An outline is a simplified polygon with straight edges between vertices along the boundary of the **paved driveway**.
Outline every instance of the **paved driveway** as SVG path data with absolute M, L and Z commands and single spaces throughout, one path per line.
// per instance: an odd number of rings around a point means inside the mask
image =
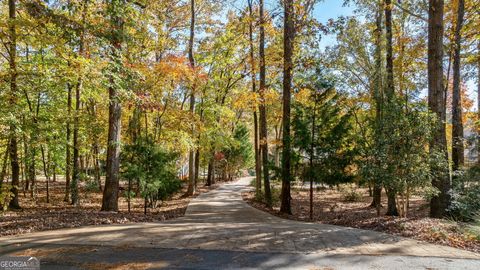
M 0 238 L 0 254 L 5 254 L 18 249 L 18 245 L 35 246 L 45 245 L 82 246 L 98 246 L 119 248 L 176 249 L 227 252 L 255 252 L 265 254 L 292 254 L 288 256 L 326 256 L 371 255 L 410 256 L 449 259 L 476 259 L 472 261 L 480 270 L 479 254 L 448 247 L 430 244 L 377 232 L 324 224 L 298 222 L 279 218 L 255 209 L 244 202 L 241 197 L 241 192 L 249 188 L 250 178 L 243 178 L 235 182 L 228 183 L 215 190 L 202 194 L 191 202 L 184 217 L 165 222 L 95 226 L 33 233 L 17 236 Z

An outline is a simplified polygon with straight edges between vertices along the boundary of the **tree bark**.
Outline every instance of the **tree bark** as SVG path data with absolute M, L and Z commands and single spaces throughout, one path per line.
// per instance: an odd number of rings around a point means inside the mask
M 17 65 L 16 61 L 17 51 L 17 38 L 15 22 L 16 24 L 16 0 L 8 0 L 9 10 L 9 52 L 10 82 L 10 103 L 12 111 L 16 113 L 17 107 Z M 9 153 L 10 157 L 11 175 L 12 175 L 11 179 L 13 197 L 9 204 L 9 208 L 16 209 L 20 208 L 18 196 L 19 184 L 19 175 L 20 173 L 18 157 L 18 146 L 17 141 L 16 126 L 12 123 L 10 126 L 10 149 Z
M 271 192 L 269 171 L 268 158 L 268 138 L 267 125 L 266 114 L 265 99 L 266 79 L 265 46 L 265 25 L 264 4 L 264 0 L 259 0 L 259 6 L 260 26 L 259 30 L 260 34 L 259 41 L 259 48 L 260 66 L 259 64 L 260 74 L 259 90 L 260 100 L 259 110 L 260 118 L 260 144 L 262 161 L 263 169 L 263 175 L 265 198 L 266 205 L 271 208 L 272 204 L 272 197 Z
M 293 61 L 294 37 L 295 33 L 293 16 L 294 16 L 293 0 L 284 0 L 284 50 L 283 83 L 283 152 L 282 175 L 281 205 L 280 210 L 281 213 L 291 214 L 291 196 L 290 192 L 291 178 L 291 144 L 290 127 L 291 95 L 292 81 Z
M 65 191 L 64 202 L 68 202 L 70 199 L 70 191 L 71 169 L 71 149 L 70 145 L 71 137 L 71 127 L 70 122 L 71 118 L 72 100 L 72 87 L 69 82 L 67 85 L 68 94 L 67 99 L 67 113 L 68 117 L 66 125 L 66 161 L 65 176 L 66 180 L 65 185 Z
M 256 105 L 253 112 L 254 132 L 254 152 L 255 158 L 256 194 L 259 195 L 261 191 L 261 165 L 259 145 L 259 137 L 258 122 Z M 253 29 L 253 22 L 254 18 L 253 13 L 253 7 L 252 0 L 248 0 L 248 4 L 250 20 L 249 21 L 249 37 L 250 55 L 249 53 L 250 60 L 251 76 L 252 88 L 252 92 L 255 93 L 257 92 L 256 87 L 256 70 L 254 52 Z
M 97 183 L 100 191 L 102 191 L 101 175 L 100 160 L 99 156 L 100 154 L 100 148 L 99 137 L 96 130 L 94 130 L 93 133 L 93 142 L 92 147 L 94 167 L 94 174 L 95 180 Z M 94 99 L 90 100 L 91 114 L 95 122 L 97 118 L 97 111 L 95 101 Z
M 80 110 L 81 104 L 81 93 L 83 86 L 83 76 L 80 71 L 80 74 L 77 80 L 77 83 L 75 91 L 75 110 L 74 119 L 73 142 L 73 172 L 71 186 L 71 205 L 79 205 L 78 192 L 78 183 L 80 179 L 80 163 L 79 148 L 80 148 L 78 139 Z M 84 58 L 84 47 L 85 27 L 87 11 L 88 6 L 87 0 L 84 0 L 82 10 L 82 28 L 80 33 L 79 48 L 79 56 Z
M 119 168 L 119 164 L 121 132 L 121 115 L 122 111 L 120 99 L 119 91 L 116 87 L 116 78 L 110 76 L 109 97 L 110 104 L 109 107 L 109 118 L 108 139 L 106 169 L 106 178 L 102 202 L 102 211 L 118 211 Z M 112 12 L 111 17 L 112 36 L 110 41 L 111 45 L 110 57 L 112 62 L 116 65 L 122 65 L 121 56 L 123 36 L 123 27 L 124 21 L 120 14 L 118 9 L 123 9 L 125 5 L 125 0 L 111 0 L 110 4 Z
M 461 49 L 461 33 L 464 17 L 464 0 L 458 0 L 457 19 L 454 36 L 453 74 L 453 83 L 452 106 L 452 160 L 453 164 L 452 169 L 455 171 L 461 168 L 464 163 L 464 134 L 462 116 L 462 109 L 461 76 L 461 61 L 460 57 Z
M 0 191 L 5 177 L 6 176 L 8 163 L 9 153 L 10 142 L 9 141 L 6 150 L 4 154 L 3 160 L 2 167 L 0 174 Z
M 29 149 L 28 153 L 29 157 L 26 159 L 29 161 L 27 171 L 30 184 L 30 195 L 32 199 L 36 193 L 36 148 L 33 144 L 36 142 L 37 136 L 35 132 L 35 131 L 31 134 Z
M 200 151 L 198 146 L 195 152 L 194 169 L 194 186 L 196 187 L 198 182 L 200 169 Z
M 375 127 L 376 144 L 379 144 L 380 137 L 383 131 L 382 120 L 383 102 L 384 104 L 383 93 L 382 68 L 382 20 L 383 14 L 380 3 L 379 6 L 376 16 L 375 43 L 375 69 L 374 86 L 374 90 L 375 114 L 375 121 L 376 129 Z M 377 208 L 378 213 L 381 206 L 381 201 L 382 183 L 381 179 L 374 179 L 373 198 L 371 206 Z M 382 162 L 377 160 L 374 162 Z
M 444 29 L 443 20 L 444 0 L 429 0 L 428 38 L 428 105 L 430 110 L 435 113 L 438 119 L 438 123 L 433 136 L 430 146 L 430 151 L 440 151 L 446 160 L 448 161 L 445 122 L 446 124 L 445 91 L 443 84 L 443 39 Z M 430 205 L 430 216 L 436 218 L 443 217 L 450 201 L 449 191 L 451 187 L 449 171 L 448 165 L 447 167 L 437 169 L 434 173 L 435 177 L 432 181 L 432 185 L 440 191 L 439 195 L 432 198 Z
M 385 91 L 387 104 L 391 105 L 394 101 L 395 91 L 394 83 L 393 64 L 393 46 L 392 23 L 392 9 L 393 5 L 391 0 L 385 0 L 385 17 L 386 39 L 386 74 L 387 72 L 386 81 L 386 86 Z M 396 190 L 387 186 L 386 188 L 387 194 L 387 215 L 394 216 L 398 216 L 398 211 L 396 203 Z M 387 113 L 391 114 L 391 109 L 387 109 Z M 395 146 L 390 144 L 390 147 L 397 147 Z
M 387 196 L 387 201 L 388 199 L 387 206 L 387 211 L 386 215 L 389 216 L 399 216 L 399 214 L 396 203 L 396 198 L 395 200 L 396 193 L 389 189 L 386 190 Z
M 191 14 L 190 29 L 190 34 L 188 46 L 188 55 L 191 68 L 193 72 L 195 68 L 195 63 L 193 51 L 193 47 L 195 30 L 195 0 L 190 0 L 190 10 Z M 195 194 L 196 185 L 195 180 L 195 153 L 192 148 L 189 152 L 189 160 L 188 164 L 189 168 L 189 181 L 187 193 L 190 196 Z M 195 89 L 194 85 L 191 90 L 190 99 L 190 112 L 193 117 L 195 106 Z M 192 137 L 194 134 L 194 128 L 192 123 Z
M 79 76 L 75 92 L 75 97 L 76 103 L 75 108 L 73 138 L 73 171 L 71 185 L 71 205 L 79 205 L 78 194 L 78 184 L 80 176 L 80 163 L 78 139 L 79 125 L 80 103 L 81 103 L 80 98 L 80 94 L 82 86 L 82 78 Z
M 41 152 L 43 165 L 44 173 L 46 180 L 46 202 L 49 203 L 50 203 L 49 188 L 50 176 L 50 172 L 49 174 L 50 167 L 49 162 L 50 164 L 50 160 L 47 156 L 47 160 L 45 157 L 45 152 L 44 147 L 45 146 L 41 145 Z M 50 155 L 48 154 L 47 154 L 48 156 Z
M 316 119 L 316 110 L 318 99 L 315 95 L 314 100 L 314 104 L 312 116 L 311 136 L 310 155 L 309 159 L 310 171 L 309 175 L 310 185 L 309 195 L 310 203 L 310 207 L 309 212 L 310 220 L 313 220 L 313 185 L 314 181 L 313 172 L 313 168 L 315 156 L 315 141 Z
M 477 46 L 477 112 L 479 119 L 480 117 L 480 41 L 478 41 Z M 477 138 L 477 163 L 480 164 L 480 128 L 478 129 Z
M 24 184 L 24 195 L 25 197 L 25 192 L 29 190 L 30 182 L 30 180 L 28 174 L 28 164 L 29 166 L 28 157 L 28 153 L 29 155 L 28 148 L 27 137 L 25 133 L 22 134 L 23 150 L 24 157 L 23 160 L 23 166 Z M 25 118 L 23 115 L 22 118 L 23 125 L 25 125 Z
M 212 179 L 213 181 L 213 156 L 212 156 L 208 164 L 207 180 L 206 185 L 207 186 L 211 186 L 213 182 Z
M 394 90 L 393 62 L 393 46 L 392 23 L 392 10 L 393 6 L 391 0 L 385 0 L 385 18 L 386 40 L 386 74 L 387 72 L 386 81 L 386 94 L 387 102 L 391 102 L 394 96 L 395 91 Z

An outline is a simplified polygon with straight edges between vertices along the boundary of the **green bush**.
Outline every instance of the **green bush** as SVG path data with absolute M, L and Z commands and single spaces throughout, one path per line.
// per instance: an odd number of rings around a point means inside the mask
M 454 219 L 464 221 L 473 221 L 480 213 L 480 166 L 475 166 L 466 171 L 459 171 L 455 172 L 452 191 L 451 193 L 452 199 L 448 212 Z
M 134 144 L 126 145 L 122 154 L 122 177 L 132 183 L 138 183 L 141 196 L 144 198 L 151 207 L 155 207 L 158 200 L 163 201 L 181 188 L 181 183 L 177 176 L 176 172 L 175 161 L 177 160 L 178 154 L 164 149 L 149 139 L 139 139 Z

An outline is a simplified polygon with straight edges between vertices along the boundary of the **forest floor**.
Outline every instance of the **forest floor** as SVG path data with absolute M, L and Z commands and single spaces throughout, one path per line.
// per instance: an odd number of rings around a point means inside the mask
M 318 190 L 314 191 L 314 205 L 313 222 L 358 228 L 383 232 L 433 243 L 476 252 L 480 253 L 480 225 L 476 224 L 456 222 L 452 220 L 434 219 L 428 217 L 429 209 L 428 201 L 420 197 L 412 197 L 407 218 L 385 216 L 386 210 L 386 195 L 382 193 L 382 202 L 381 215 L 377 217 L 376 209 L 369 206 L 372 200 L 366 188 L 359 188 L 354 191 L 359 195 L 356 201 L 346 201 L 345 192 L 334 189 Z M 310 222 L 309 213 L 309 191 L 306 186 L 302 187 L 293 187 L 291 192 L 292 202 L 292 215 L 279 214 L 280 202 L 275 200 L 273 209 L 267 208 L 265 204 L 255 198 L 255 192 L 251 191 L 242 193 L 243 199 L 253 207 L 283 218 L 294 220 Z M 279 187 L 274 189 L 273 194 L 279 193 Z
M 217 185 L 207 187 L 202 183 L 198 184 L 196 196 L 190 197 L 184 197 L 186 190 L 186 183 L 182 190 L 172 195 L 171 198 L 163 202 L 159 202 L 157 208 L 148 208 L 146 216 L 144 213 L 144 203 L 142 198 L 131 198 L 131 211 L 128 213 L 128 204 L 125 196 L 119 194 L 119 212 L 100 212 L 102 201 L 102 192 L 98 190 L 94 190 L 88 189 L 86 185 L 80 184 L 80 206 L 74 206 L 64 201 L 65 181 L 61 178 L 54 182 L 50 182 L 49 188 L 50 198 L 49 203 L 46 202 L 46 183 L 44 178 L 38 176 L 37 183 L 37 191 L 34 199 L 30 197 L 29 192 L 24 193 L 21 190 L 20 199 L 21 210 L 0 212 L 0 236 L 22 234 L 32 232 L 58 229 L 65 228 L 74 228 L 88 225 L 111 224 L 119 224 L 141 222 L 149 222 L 162 221 L 183 216 L 191 199 L 201 194 L 219 186 Z

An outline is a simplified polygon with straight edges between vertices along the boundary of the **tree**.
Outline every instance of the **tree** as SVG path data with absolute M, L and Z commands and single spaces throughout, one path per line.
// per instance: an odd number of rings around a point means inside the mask
M 78 183 L 80 179 L 80 161 L 79 152 L 80 148 L 79 141 L 79 123 L 81 103 L 81 94 L 83 86 L 83 75 L 80 71 L 75 89 L 75 112 L 74 119 L 73 142 L 73 172 L 71 186 L 71 201 L 72 205 L 79 205 L 78 190 Z M 78 52 L 80 57 L 84 57 L 85 43 L 85 29 L 86 19 L 88 7 L 88 0 L 82 0 L 82 16 L 81 20 L 82 28 L 80 33 L 79 42 L 79 48 Z
M 283 71 L 283 130 L 282 175 L 281 207 L 280 212 L 288 214 L 291 214 L 291 197 L 290 193 L 291 175 L 291 145 L 290 122 L 290 109 L 292 80 L 294 43 L 295 29 L 293 17 L 294 17 L 294 9 L 292 0 L 284 0 L 284 51 L 283 58 L 284 62 Z
M 109 55 L 112 74 L 109 75 L 109 108 L 108 133 L 106 165 L 106 178 L 102 202 L 102 211 L 118 211 L 118 201 L 120 148 L 121 128 L 121 118 L 122 110 L 120 98 L 120 80 L 117 76 L 122 72 L 122 44 L 124 37 L 123 26 L 124 28 L 124 20 L 123 15 L 125 11 L 125 0 L 110 0 L 108 3 L 108 10 L 110 18 L 110 23 L 111 31 Z
M 68 82 L 67 87 L 68 91 L 67 96 L 67 112 L 66 135 L 66 142 L 65 146 L 66 148 L 65 159 L 66 157 L 65 164 L 65 192 L 64 201 L 69 203 L 70 199 L 70 192 L 71 170 L 71 149 L 70 145 L 71 139 L 71 127 L 70 120 L 72 105 L 72 88 L 70 84 Z
M 461 57 L 460 55 L 461 51 L 462 37 L 461 33 L 463 24 L 464 12 L 465 5 L 464 0 L 458 0 L 457 14 L 454 35 L 453 67 L 453 82 L 452 117 L 452 123 L 453 127 L 452 132 L 452 170 L 455 171 L 461 168 L 464 162 L 464 137 L 462 113 L 462 99 L 460 86 L 461 84 Z
M 268 148 L 267 118 L 266 114 L 265 99 L 266 79 L 265 54 L 265 25 L 264 4 L 263 0 L 259 0 L 260 32 L 259 48 L 260 68 L 260 83 L 259 87 L 260 101 L 259 109 L 260 115 L 260 141 L 261 153 L 263 168 L 263 175 L 264 185 L 265 199 L 267 206 L 272 207 L 272 197 L 271 192 L 269 171 L 268 156 L 269 155 Z
M 383 97 L 382 65 L 382 41 L 381 43 L 383 29 L 382 26 L 382 11 L 380 7 L 381 2 L 379 2 L 376 14 L 375 29 L 374 33 L 375 39 L 375 45 L 374 59 L 375 63 L 374 84 L 374 88 L 373 99 L 375 107 L 375 143 L 376 145 L 381 134 L 382 111 L 384 102 Z M 371 206 L 377 208 L 377 214 L 380 214 L 381 200 L 382 186 L 381 179 L 373 179 L 373 198 Z
M 386 114 L 391 113 L 396 113 L 388 109 L 392 107 L 390 103 L 392 103 L 395 93 L 394 85 L 393 62 L 393 55 L 392 20 L 392 10 L 393 6 L 391 0 L 385 0 L 385 18 L 386 40 L 386 81 L 385 92 L 386 96 L 387 110 L 383 112 Z M 395 189 L 391 188 L 390 190 L 387 185 L 387 190 L 386 188 L 388 202 L 387 203 L 387 215 L 396 216 L 398 215 L 398 212 L 396 204 L 396 198 Z
M 9 59 L 10 87 L 9 100 L 12 112 L 17 111 L 17 49 L 16 16 L 16 0 L 8 0 L 9 12 Z M 13 193 L 13 197 L 9 205 L 10 208 L 19 209 L 20 207 L 18 196 L 20 172 L 18 152 L 17 134 L 15 120 L 12 120 L 10 127 L 9 149 L 12 184 L 11 192 Z
M 306 73 L 299 83 L 301 89 L 295 96 L 295 101 L 293 105 L 293 117 L 292 122 L 294 155 L 303 169 L 301 174 L 302 180 L 310 182 L 310 219 L 313 220 L 313 183 L 320 183 L 331 185 L 330 186 L 352 181 L 353 177 L 347 172 L 349 166 L 353 164 L 355 154 L 353 136 L 349 133 L 352 129 L 351 113 L 341 105 L 346 101 L 346 96 L 339 93 L 335 90 L 333 80 L 320 72 L 320 67 L 315 71 Z
M 477 44 L 477 57 L 478 57 L 477 61 L 476 65 L 477 63 L 477 108 L 480 108 L 480 41 L 478 41 Z M 477 143 L 477 163 L 480 163 L 480 128 L 477 135 L 478 136 Z M 476 110 L 478 111 L 478 116 L 480 119 L 480 110 Z
M 393 62 L 393 45 L 392 22 L 392 13 L 393 5 L 391 0 L 385 0 L 385 19 L 386 41 L 386 87 L 385 85 L 386 102 L 390 102 L 392 100 L 395 93 L 394 85 Z
M 258 116 L 257 115 L 256 102 L 253 111 L 254 138 L 254 146 L 255 164 L 256 194 L 259 195 L 261 191 L 261 179 L 262 175 L 261 162 L 261 158 L 259 144 Z M 249 28 L 249 51 L 251 75 L 252 92 L 256 95 L 257 93 L 256 84 L 256 80 L 257 72 L 256 74 L 255 55 L 253 35 L 253 25 L 254 21 L 253 8 L 252 0 L 248 0 Z
M 191 69 L 194 70 L 195 68 L 195 61 L 193 53 L 193 48 L 195 29 L 195 0 L 191 0 L 190 3 L 191 20 L 190 23 L 190 36 L 188 46 L 188 56 L 190 64 Z M 189 168 L 189 182 L 188 186 L 187 195 L 194 195 L 196 186 L 195 171 L 195 153 L 192 148 L 189 152 L 188 166 Z M 195 107 L 195 82 L 193 84 L 190 95 L 190 112 L 193 116 Z M 192 135 L 193 137 L 194 129 L 192 125 Z
M 445 98 L 445 90 L 443 82 L 443 35 L 444 31 L 443 20 L 443 16 L 444 0 L 429 0 L 428 35 L 428 105 L 430 110 L 435 113 L 438 119 L 436 129 L 430 143 L 430 150 L 433 152 L 438 151 L 443 153 L 447 159 L 446 131 L 445 126 L 446 117 Z M 439 168 L 440 172 L 435 172 L 436 177 L 432 181 L 432 185 L 440 191 L 439 195 L 432 198 L 430 204 L 430 216 L 436 218 L 442 217 L 448 207 L 450 199 L 449 196 L 450 184 L 449 167 Z
M 140 195 L 144 198 L 144 213 L 146 214 L 148 205 L 153 208 L 157 206 L 157 200 L 164 201 L 172 194 L 181 189 L 181 183 L 177 177 L 175 171 L 175 161 L 178 157 L 178 153 L 168 151 L 157 144 L 149 138 L 142 137 L 132 144 L 126 145 L 124 151 L 122 151 L 122 176 L 128 180 L 128 185 L 127 198 L 129 202 L 132 195 L 131 185 L 132 181 L 138 182 Z

